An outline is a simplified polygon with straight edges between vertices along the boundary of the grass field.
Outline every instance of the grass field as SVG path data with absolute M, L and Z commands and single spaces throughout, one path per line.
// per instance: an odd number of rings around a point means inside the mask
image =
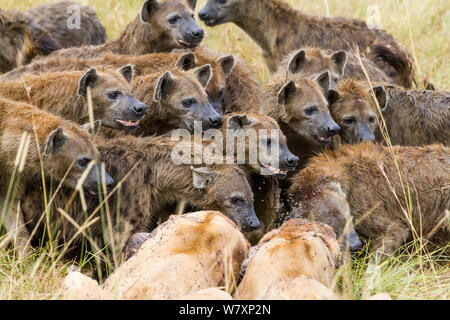
M 415 58 L 420 79 L 428 79 L 440 90 L 450 90 L 450 4 L 448 0 L 316 0 L 311 1 L 295 0 L 287 0 L 291 5 L 308 13 L 320 15 L 345 15 L 367 20 L 375 18 L 370 12 L 376 12 L 375 7 L 379 8 L 379 20 L 380 26 L 391 33 L 408 48 Z M 345 299 L 357 299 L 366 298 L 375 293 L 384 292 L 391 294 L 394 299 L 450 299 L 450 265 L 448 257 L 438 254 L 431 254 L 419 249 L 421 244 L 417 243 L 395 257 L 380 261 L 374 255 L 366 253 L 347 261 L 339 268 L 336 279 L 336 288 Z M 22 261 L 17 261 L 11 253 L 5 249 L 5 238 L 0 236 L 0 299 L 58 299 L 62 280 L 70 263 L 58 262 L 58 250 L 54 249 L 44 248 Z M 205 27 L 207 35 L 204 45 L 221 52 L 237 54 L 244 58 L 256 73 L 259 80 L 263 83 L 268 79 L 269 73 L 264 63 L 259 49 L 247 35 L 234 25 L 228 24 L 213 28 Z M 82 0 L 77 2 L 93 6 L 106 27 L 109 38 L 117 37 L 128 22 L 135 18 L 143 0 Z M 53 1 L 39 0 L 2 0 L 0 7 L 6 9 L 24 9 L 43 3 Z M 202 7 L 206 0 L 199 0 L 198 7 Z

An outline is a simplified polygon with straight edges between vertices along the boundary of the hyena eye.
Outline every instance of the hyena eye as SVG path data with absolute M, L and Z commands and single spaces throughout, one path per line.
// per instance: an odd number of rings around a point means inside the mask
M 178 22 L 181 17 L 177 15 L 176 16 L 170 17 L 168 20 L 168 21 L 170 25 L 174 25 Z
M 77 161 L 77 165 L 82 168 L 86 168 L 91 161 L 91 159 L 87 157 L 84 157 L 78 160 Z
M 182 102 L 182 103 L 185 108 L 190 108 L 196 101 L 193 99 L 187 99 Z
M 109 92 L 108 95 L 107 93 L 108 99 L 113 100 L 115 100 L 120 96 L 121 92 L 119 91 L 111 91 L 113 92 Z
M 231 202 L 233 205 L 237 205 L 242 203 L 245 201 L 240 197 L 235 197 L 237 196 L 231 198 Z
M 222 5 L 226 4 L 227 0 L 216 0 L 216 3 Z
M 344 124 L 349 125 L 351 125 L 355 123 L 356 121 L 357 120 L 353 117 L 348 117 L 350 118 L 346 118 L 343 120 Z
M 318 110 L 317 107 L 313 106 L 310 106 L 308 107 L 304 110 L 305 114 L 309 116 L 316 112 Z
M 374 116 L 370 116 L 369 118 L 369 122 L 373 124 L 373 122 L 374 124 L 376 120 Z

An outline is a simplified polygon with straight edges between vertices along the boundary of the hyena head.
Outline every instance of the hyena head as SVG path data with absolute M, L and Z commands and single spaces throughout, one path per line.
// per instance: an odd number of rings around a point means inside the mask
M 329 98 L 331 115 L 341 128 L 339 134 L 342 141 L 348 144 L 355 144 L 364 141 L 368 141 L 375 142 L 375 132 L 377 125 L 377 118 L 378 112 L 375 100 L 370 93 L 373 91 L 380 107 L 381 111 L 385 110 L 387 103 L 387 93 L 383 86 L 376 86 L 368 90 L 361 84 L 351 79 L 342 79 L 335 91 L 330 90 Z
M 169 71 L 165 72 L 156 82 L 154 93 L 154 101 L 158 102 L 166 114 L 167 121 L 174 127 L 180 129 L 186 129 L 193 133 L 195 121 L 201 122 L 203 130 L 220 127 L 222 120 L 222 116 L 212 107 L 205 89 L 209 83 L 212 73 L 210 65 L 205 65 L 188 72 L 182 72 L 173 74 Z
M 330 114 L 327 100 L 324 96 L 324 94 L 328 95 L 329 89 L 329 74 L 328 71 L 313 80 L 301 79 L 291 80 L 284 84 L 278 94 L 278 107 L 281 108 L 281 120 L 285 126 L 287 126 L 289 131 L 294 133 L 303 139 L 315 145 L 327 145 L 331 142 L 332 136 L 336 135 L 340 129 L 339 125 L 334 121 Z
M 18 66 L 30 63 L 32 59 L 38 56 L 45 56 L 56 50 L 61 49 L 61 45 L 49 33 L 32 21 L 23 12 L 10 10 L 8 11 L 0 9 L 0 48 L 0 72 L 7 72 Z
M 233 22 L 237 20 L 241 15 L 242 11 L 242 5 L 246 2 L 251 0 L 209 0 L 204 7 L 199 13 L 200 18 L 206 25 L 210 26 L 214 26 L 225 23 L 229 22 Z
M 90 135 L 89 125 L 84 125 L 80 127 L 73 123 L 68 121 L 62 121 L 60 125 L 49 134 L 43 147 L 43 162 L 48 174 L 58 181 L 63 181 L 65 185 L 73 188 L 77 187 L 78 182 L 83 175 L 85 175 L 85 179 L 82 184 L 83 188 L 93 195 L 97 194 L 98 186 L 102 184 L 103 179 L 102 174 L 102 165 L 95 163 L 91 164 L 96 158 L 96 150 Z M 115 183 L 113 179 L 109 174 L 105 172 L 104 181 L 108 191 Z M 94 135 L 98 132 L 101 122 L 97 120 L 94 124 Z M 69 174 L 65 175 L 70 168 Z M 86 174 L 85 170 L 89 170 Z
M 326 181 L 318 185 L 311 188 L 308 181 L 303 185 L 296 180 L 288 192 L 288 197 L 292 211 L 293 217 L 301 217 L 327 224 L 332 227 L 339 241 L 344 247 L 348 247 L 352 251 L 357 251 L 361 249 L 362 245 L 354 228 L 351 218 L 349 204 L 347 200 L 347 196 L 341 187 L 340 183 L 336 181 Z
M 133 77 L 133 67 L 129 64 L 116 71 L 108 70 L 98 71 L 94 68 L 89 69 L 79 80 L 78 94 L 87 100 L 87 87 L 91 88 L 94 115 L 95 119 L 102 120 L 102 125 L 116 129 L 132 129 L 136 128 L 144 117 L 147 111 L 147 106 L 143 103 L 137 100 L 132 94 L 131 82 Z
M 208 167 L 192 168 L 193 180 L 194 187 L 201 192 L 201 199 L 199 205 L 210 210 L 216 210 L 223 213 L 236 223 L 242 231 L 247 232 L 258 228 L 262 225 L 256 216 L 253 203 L 253 194 L 244 172 L 238 166 L 232 165 L 215 165 Z
M 226 143 L 230 143 L 234 144 L 234 156 L 238 157 L 238 150 L 239 146 L 236 142 L 240 139 L 245 145 L 245 157 L 246 165 L 255 173 L 266 175 L 272 175 L 282 179 L 287 176 L 287 171 L 291 171 L 295 170 L 299 160 L 288 148 L 286 138 L 273 118 L 263 115 L 254 113 L 244 114 L 234 113 L 225 116 L 222 131 L 225 131 Z M 256 156 L 256 161 L 250 161 L 252 153 Z M 276 150 L 276 154 L 272 154 L 272 150 Z M 277 159 L 273 158 L 278 154 Z
M 174 0 L 168 1 L 148 0 L 143 3 L 140 16 L 142 22 L 150 24 L 152 28 L 149 32 L 158 33 L 160 38 L 167 42 L 167 52 L 173 49 L 186 48 L 195 48 L 200 44 L 204 37 L 204 32 L 197 24 L 195 20 L 194 10 L 196 5 L 197 0 Z
M 298 50 L 289 55 L 281 65 L 279 71 L 283 72 L 287 69 L 289 73 L 300 76 L 303 78 L 314 78 L 328 70 L 330 75 L 330 88 L 333 89 L 336 87 L 339 80 L 344 74 L 344 70 L 347 62 L 347 53 L 344 51 L 339 51 L 328 54 L 323 50 L 316 48 L 307 48 Z

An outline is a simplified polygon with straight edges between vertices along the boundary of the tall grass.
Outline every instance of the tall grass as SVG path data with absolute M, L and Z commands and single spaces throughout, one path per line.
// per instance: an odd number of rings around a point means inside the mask
M 58 299 L 61 288 L 62 280 L 75 263 L 79 269 L 102 280 L 105 275 L 97 272 L 101 270 L 100 265 L 106 263 L 107 274 L 120 264 L 117 251 L 124 239 L 117 238 L 117 226 L 112 225 L 112 215 L 118 216 L 118 212 L 111 212 L 106 203 L 109 196 L 104 187 L 99 186 L 99 193 L 104 195 L 94 212 L 86 212 L 87 218 L 83 225 L 77 225 L 78 233 L 83 235 L 94 248 L 92 253 L 87 252 L 79 261 L 65 261 L 62 256 L 73 239 L 69 239 L 64 246 L 51 241 L 34 249 L 31 254 L 22 259 L 17 259 L 10 248 L 5 247 L 9 239 L 6 233 L 0 233 L 0 299 Z M 440 89 L 449 91 L 450 35 L 450 2 L 446 0 L 318 0 L 314 1 L 286 0 L 291 5 L 308 13 L 328 16 L 345 15 L 367 20 L 373 18 L 373 12 L 379 12 L 379 25 L 391 33 L 413 53 L 420 79 L 426 78 Z M 421 241 L 415 241 L 403 248 L 394 256 L 381 258 L 376 253 L 364 252 L 355 257 L 345 257 L 337 272 L 335 283 L 336 290 L 346 299 L 363 299 L 379 292 L 386 292 L 396 299 L 450 299 L 450 266 L 448 254 L 449 250 L 431 253 L 424 250 Z M 242 30 L 230 23 L 209 29 L 199 22 L 208 34 L 203 44 L 223 53 L 236 54 L 245 59 L 262 84 L 268 80 L 269 73 L 258 47 Z M 107 30 L 108 38 L 115 38 L 138 13 L 143 0 L 82 0 L 78 2 L 94 7 Z M 112 244 L 105 255 L 106 248 L 95 247 L 95 242 L 89 234 L 89 227 L 100 218 L 103 225 L 105 242 Z M 3 0 L 0 6 L 6 9 L 25 9 L 47 2 L 58 2 L 55 0 Z M 51 230 L 48 209 L 60 187 L 53 190 L 45 190 L 44 196 L 46 210 L 41 217 L 46 221 L 48 239 L 56 230 Z M 410 199 L 407 184 L 404 188 L 404 209 L 406 215 L 411 215 Z M 61 217 L 76 225 L 67 213 L 68 205 L 60 210 Z M 235 286 L 235 280 L 228 276 L 226 286 L 228 290 Z M 10 192 L 12 196 L 16 174 L 14 174 Z M 120 181 L 112 192 L 120 192 Z M 199 0 L 198 7 L 202 7 L 206 1 Z M 73 196 L 84 197 L 82 192 Z

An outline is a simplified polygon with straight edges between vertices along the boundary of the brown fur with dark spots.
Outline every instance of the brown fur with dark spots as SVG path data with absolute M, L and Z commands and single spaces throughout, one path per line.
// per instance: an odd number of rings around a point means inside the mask
M 80 80 L 86 72 L 87 71 L 74 71 L 51 73 L 39 76 L 27 75 L 19 80 L 8 82 L 0 82 L 0 96 L 6 98 L 17 101 L 26 102 L 31 102 L 39 108 L 52 113 L 81 124 L 89 122 L 89 114 L 88 109 L 87 96 L 78 94 Z M 136 120 L 132 118 L 128 118 L 128 113 L 122 109 L 116 111 L 115 103 L 108 100 L 106 93 L 114 89 L 118 90 L 128 96 L 132 95 L 132 88 L 123 75 L 113 70 L 103 68 L 98 70 L 97 74 L 99 78 L 91 86 L 94 115 L 95 120 L 102 120 L 102 124 L 109 127 L 122 128 L 115 121 L 112 114 L 123 120 Z M 30 88 L 29 97 L 24 85 Z
M 42 164 L 46 175 L 57 181 L 62 181 L 66 173 L 70 169 L 64 183 L 71 188 L 75 188 L 83 170 L 74 163 L 81 157 L 87 157 L 94 160 L 94 148 L 89 135 L 74 123 L 62 119 L 28 104 L 0 99 L 0 201 L 2 208 L 5 203 L 8 187 L 15 164 L 15 160 L 23 133 L 28 133 L 30 142 L 24 169 L 20 176 L 20 182 L 17 186 L 14 203 L 9 202 L 12 208 L 5 220 L 5 226 L 8 231 L 17 236 L 16 249 L 23 249 L 28 238 L 28 234 L 24 226 L 24 222 L 21 211 L 16 219 L 17 209 L 17 201 L 24 201 L 25 192 L 25 186 L 32 181 L 39 181 L 41 166 L 39 155 L 42 155 Z M 18 229 L 14 232 L 16 222 Z
M 383 112 L 390 138 L 393 145 L 423 146 L 435 143 L 441 143 L 448 147 L 450 144 L 450 93 L 445 91 L 415 90 L 408 90 L 395 86 L 384 86 L 388 94 L 388 103 L 386 108 Z M 384 141 L 380 131 L 376 132 L 378 141 Z
M 91 58 L 100 57 L 104 54 L 110 52 L 116 54 L 139 55 L 158 52 L 169 52 L 175 49 L 182 49 L 183 47 L 175 38 L 173 31 L 168 25 L 167 18 L 171 13 L 176 13 L 184 18 L 190 18 L 193 13 L 193 7 L 184 0 L 148 0 L 156 3 L 157 9 L 151 17 L 149 22 L 144 22 L 141 17 L 141 13 L 128 25 L 119 38 L 109 41 L 104 44 L 96 46 L 86 46 L 61 50 L 54 53 L 50 56 L 81 58 Z
M 215 18 L 219 19 L 211 25 L 215 25 L 227 22 L 233 22 L 247 33 L 261 48 L 270 70 L 275 71 L 279 61 L 293 50 L 308 46 L 336 50 L 349 50 L 353 48 L 365 55 L 380 67 L 382 71 L 388 70 L 397 71 L 399 77 L 405 80 L 404 86 L 410 87 L 413 73 L 412 59 L 404 46 L 397 41 L 388 33 L 381 29 L 369 27 L 365 22 L 357 19 L 345 17 L 326 17 L 309 15 L 292 8 L 283 0 L 250 1 L 244 0 L 228 0 L 226 4 L 222 6 L 213 0 L 209 0 L 202 12 L 208 11 L 211 15 L 211 19 Z M 392 53 L 392 59 L 378 59 L 379 55 L 372 53 L 373 49 L 382 46 Z M 403 70 L 392 70 L 394 66 L 401 66 Z
M 340 79 L 351 78 L 357 80 L 367 80 L 367 79 L 361 66 L 361 62 L 371 82 L 376 82 L 393 83 L 393 80 L 389 77 L 371 61 L 364 57 L 359 57 L 349 51 L 340 51 L 326 50 L 319 48 L 314 48 L 308 47 L 302 49 L 296 50 L 286 56 L 282 62 L 278 66 L 277 74 L 284 77 L 287 72 L 301 78 L 312 78 L 328 70 L 331 76 L 331 88 L 335 87 Z M 303 50 L 304 54 L 301 53 Z
M 24 12 L 13 10 L 0 10 L 0 31 L 1 29 L 0 43 L 3 52 L 0 56 L 0 72 L 6 72 L 17 66 L 24 65 L 30 63 L 33 58 L 40 56 L 47 56 L 52 52 L 64 48 L 75 47 L 85 45 L 98 45 L 103 43 L 107 40 L 105 30 L 93 9 L 74 2 L 60 2 L 52 4 L 45 4 Z M 80 29 L 69 29 L 67 23 L 71 15 L 65 10 L 75 4 L 80 10 Z
M 238 194 L 242 198 L 246 206 L 253 209 L 253 195 L 246 179 L 244 172 L 236 166 L 228 165 L 211 165 L 206 168 L 211 171 L 211 178 L 205 189 L 198 189 L 194 184 L 194 174 L 190 165 L 175 165 L 172 160 L 171 153 L 176 143 L 165 137 L 153 137 L 141 138 L 129 136 L 105 141 L 99 148 L 100 159 L 116 182 L 120 182 L 132 169 L 136 165 L 129 177 L 123 181 L 120 192 L 120 223 L 131 223 L 132 232 L 137 232 L 153 230 L 157 225 L 158 220 L 166 220 L 169 215 L 175 213 L 164 210 L 167 206 L 184 200 L 193 207 L 220 211 L 241 225 L 241 218 L 230 202 L 231 198 Z M 42 192 L 34 185 L 30 185 L 27 191 L 28 196 L 22 207 L 33 228 L 43 209 Z M 51 208 L 52 218 L 52 223 L 56 223 L 60 215 L 56 212 L 55 208 L 64 208 L 73 191 L 63 188 L 56 197 Z M 78 223 L 82 224 L 85 219 L 78 196 L 66 212 Z M 115 193 L 109 201 L 109 207 L 114 220 L 112 225 L 116 227 L 117 194 Z M 77 230 L 70 223 L 66 222 L 64 239 L 70 239 Z M 95 237 L 102 238 L 102 226 L 99 222 L 92 225 L 92 231 Z M 88 214 L 92 213 L 99 203 L 96 199 L 88 198 Z
M 370 143 L 363 143 L 358 145 L 345 145 L 337 151 L 324 153 L 312 159 L 307 167 L 292 179 L 293 184 L 289 191 L 292 206 L 296 216 L 312 217 L 322 222 L 330 224 L 341 238 L 348 213 L 352 215 L 356 231 L 360 237 L 370 240 L 374 247 L 390 254 L 406 242 L 412 240 L 411 226 L 407 220 L 408 213 L 404 211 L 405 207 L 405 198 L 400 181 L 398 170 L 391 152 L 388 148 Z M 432 145 L 425 147 L 394 147 L 393 151 L 402 175 L 403 183 L 408 183 L 412 208 L 412 225 L 422 238 L 444 246 L 450 241 L 450 226 L 445 216 L 450 207 L 450 191 L 449 187 L 450 167 L 450 150 L 442 145 Z

